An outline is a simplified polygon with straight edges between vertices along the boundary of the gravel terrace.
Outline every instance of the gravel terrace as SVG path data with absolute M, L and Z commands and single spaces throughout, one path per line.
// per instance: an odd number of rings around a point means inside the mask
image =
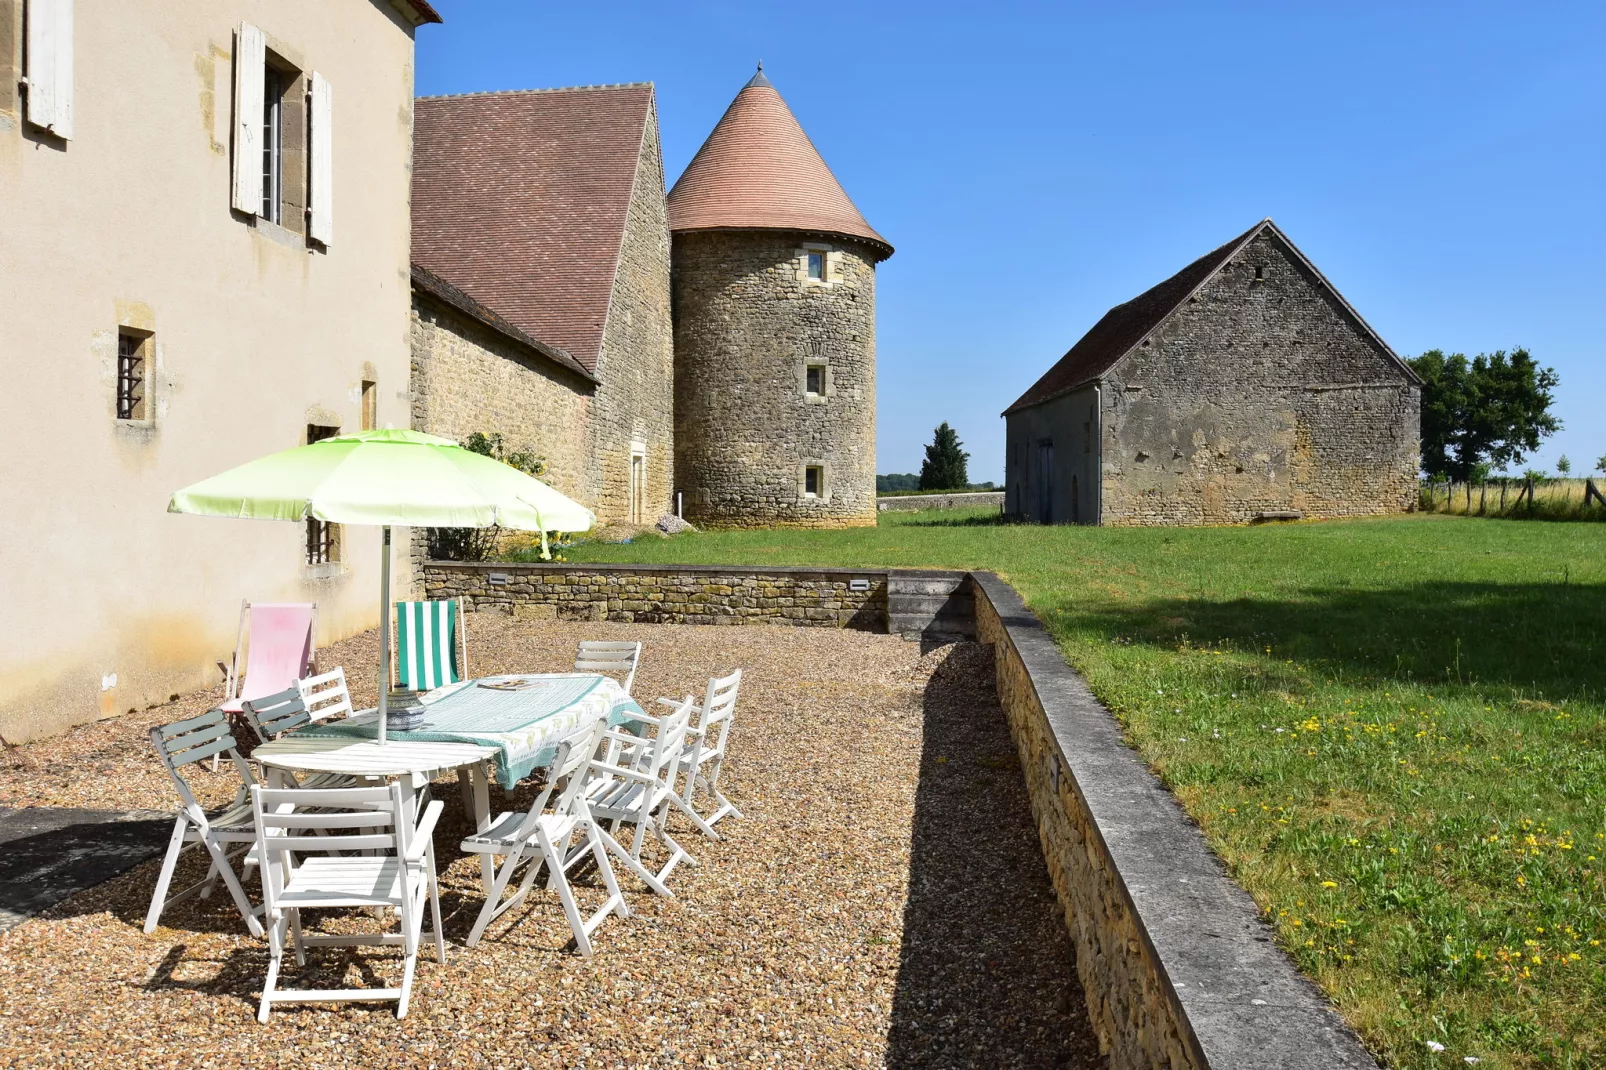
M 475 673 L 565 669 L 578 638 L 641 638 L 647 645 L 634 693 L 644 698 L 697 691 L 711 674 L 747 669 L 725 783 L 748 820 L 722 822 L 720 843 L 676 829 L 702 865 L 677 869 L 670 902 L 623 878 L 634 916 L 604 923 L 591 962 L 575 957 L 556 897 L 540 894 L 499 921 L 473 951 L 460 946 L 482 901 L 477 864 L 454 849 L 465 829 L 459 792 L 447 785 L 439 844 L 449 962 L 421 953 L 409 1017 L 398 1023 L 389 1004 L 326 1004 L 276 1009 L 267 1027 L 253 1021 L 267 948 L 246 934 L 225 893 L 177 905 L 150 938 L 140 932 L 157 863 L 146 863 L 0 936 L 0 1063 L 10 1066 L 526 1066 L 587 1068 L 770 1065 L 793 1067 L 1102 1067 L 1077 984 L 1072 948 L 1045 872 L 1016 759 L 982 648 L 964 643 L 927 653 L 896 637 L 814 628 L 533 624 L 486 612 L 468 618 Z M 174 796 L 145 738 L 145 727 L 200 713 L 221 695 L 202 693 L 4 753 L 0 805 L 171 810 Z M 300 984 L 379 984 L 400 969 L 390 949 L 313 949 Z M 371 704 L 377 638 L 369 632 L 324 651 L 321 662 L 351 669 L 357 704 Z M 201 773 L 197 784 L 212 803 L 232 794 L 226 775 Z M 323 928 L 373 926 L 365 913 L 322 916 Z M 581 875 L 581 904 L 600 902 L 599 880 Z M 177 879 L 198 879 L 201 859 L 192 852 Z M 286 960 L 286 983 L 298 983 L 293 957 Z

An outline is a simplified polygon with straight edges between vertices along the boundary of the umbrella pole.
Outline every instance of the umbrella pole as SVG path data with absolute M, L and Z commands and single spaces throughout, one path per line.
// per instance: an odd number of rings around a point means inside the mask
M 382 529 L 381 575 L 380 580 L 381 602 L 380 636 L 381 648 L 381 660 L 378 696 L 378 721 L 377 738 L 380 745 L 386 742 L 387 698 L 391 673 L 390 620 L 391 527 L 385 524 Z

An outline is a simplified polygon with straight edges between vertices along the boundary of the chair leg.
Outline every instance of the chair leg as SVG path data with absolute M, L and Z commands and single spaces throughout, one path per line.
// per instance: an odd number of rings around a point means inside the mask
M 485 903 L 469 937 L 465 942 L 465 947 L 475 947 L 489 924 L 527 896 L 541 867 L 541 859 L 529 860 L 525 876 L 512 896 L 503 902 L 502 897 L 512 877 L 525 857 L 525 848 L 521 846 L 514 848 L 496 873 L 491 887 L 488 891 Z
M 703 834 L 716 841 L 721 838 L 709 822 L 703 818 L 685 801 L 679 796 L 672 794 L 666 797 L 668 802 L 688 817 Z
M 599 913 L 599 918 L 611 912 L 616 912 L 622 917 L 629 917 L 631 912 L 620 888 L 608 857 L 608 850 L 594 824 L 587 824 L 586 834 L 599 871 L 609 894 L 608 902 Z
M 271 1010 L 271 1003 L 281 965 L 284 946 L 285 919 L 281 918 L 271 922 L 267 931 L 270 947 L 270 962 L 261 997 L 257 1019 L 259 1023 L 266 1024 Z
M 427 873 L 428 889 L 431 912 L 433 942 L 436 948 L 438 963 L 445 964 L 446 954 L 441 911 L 438 893 L 438 884 L 433 843 L 426 847 L 426 857 L 429 868 Z
M 156 928 L 166 903 L 166 898 L 176 866 L 178 858 L 183 848 L 188 822 L 185 816 L 181 814 L 176 818 L 148 912 L 143 931 L 149 935 Z
M 215 859 L 210 866 L 207 874 L 200 885 L 199 898 L 209 899 L 215 888 L 218 877 L 218 865 Z
M 412 984 L 416 964 L 417 950 L 416 945 L 406 953 L 404 964 L 404 970 L 396 1014 L 397 1020 L 405 1018 L 408 1011 Z
M 255 910 L 251 904 L 223 851 L 218 844 L 203 836 L 202 841 L 219 870 L 219 874 L 247 925 L 252 936 L 261 938 L 264 930 L 255 915 Z
M 641 863 L 635 858 L 612 836 L 599 826 L 594 826 L 596 833 L 607 849 L 612 853 L 632 872 L 645 883 L 656 894 L 666 898 L 674 898 L 673 892 Z
M 542 831 L 538 830 L 537 835 L 542 853 L 547 859 L 555 875 L 556 889 L 575 938 L 577 950 L 582 957 L 591 958 L 592 946 L 571 889 L 562 868 L 562 860 L 555 847 Z
M 299 909 L 293 908 L 289 912 L 290 916 L 292 943 L 295 953 L 298 966 L 304 967 L 306 963 L 305 948 L 302 929 L 302 921 Z

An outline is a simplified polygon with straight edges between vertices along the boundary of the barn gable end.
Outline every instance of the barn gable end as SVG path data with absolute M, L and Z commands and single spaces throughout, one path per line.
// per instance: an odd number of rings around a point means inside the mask
M 1408 510 L 1414 500 L 1418 460 L 1419 380 L 1269 219 L 1108 315 L 1006 413 L 1011 426 L 1009 462 L 1027 459 L 1009 479 L 1016 513 L 1064 523 L 1070 511 L 1033 505 L 1053 497 L 1038 486 L 1031 457 L 1054 457 L 1044 471 L 1098 472 L 1098 503 L 1076 509 L 1083 521 L 1117 525 L 1242 523 L 1275 516 L 1327 517 L 1367 515 Z M 1051 427 L 1061 397 L 1090 392 L 1098 398 L 1097 442 L 1087 445 L 1087 426 Z

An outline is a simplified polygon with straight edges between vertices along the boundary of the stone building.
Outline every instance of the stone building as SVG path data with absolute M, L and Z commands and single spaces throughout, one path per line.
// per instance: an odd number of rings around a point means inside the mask
M 1006 512 L 1034 522 L 1121 525 L 1225 524 L 1284 517 L 1330 518 L 1405 511 L 1414 503 L 1419 457 L 1420 381 L 1269 218 L 1104 317 L 1006 411 Z
M 0 0 L 0 316 L 8 435 L 16 461 L 0 467 L 0 541 L 5 560 L 0 595 L 9 619 L 0 653 L 0 737 L 14 743 L 220 682 L 215 663 L 233 650 L 241 600 L 317 601 L 321 644 L 377 624 L 378 532 L 321 525 L 201 519 L 165 511 L 172 492 L 226 468 L 330 433 L 408 419 L 408 212 L 415 27 L 440 20 L 425 1 L 175 0 L 152 4 L 84 4 L 58 0 Z
M 502 433 L 510 447 L 534 450 L 549 462 L 545 479 L 611 521 L 651 522 L 670 508 L 672 497 L 672 343 L 664 179 L 653 87 L 637 84 L 421 98 L 416 105 L 413 199 L 413 428 L 460 439 L 473 432 Z
M 675 475 L 688 519 L 723 526 L 845 526 L 875 524 L 875 268 L 894 250 L 861 216 L 761 69 L 741 90 L 668 196 L 669 225 L 673 234 Z

